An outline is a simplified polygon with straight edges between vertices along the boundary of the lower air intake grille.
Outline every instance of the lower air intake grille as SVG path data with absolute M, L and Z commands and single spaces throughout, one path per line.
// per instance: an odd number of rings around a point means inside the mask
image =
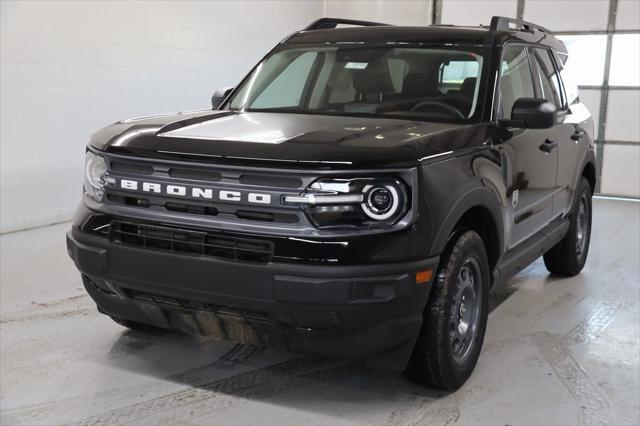
M 237 238 L 215 233 L 147 224 L 114 221 L 110 223 L 109 236 L 111 240 L 119 243 L 188 254 L 217 257 L 243 261 L 266 262 L 271 261 L 273 253 L 273 244 L 269 241 L 244 238 Z

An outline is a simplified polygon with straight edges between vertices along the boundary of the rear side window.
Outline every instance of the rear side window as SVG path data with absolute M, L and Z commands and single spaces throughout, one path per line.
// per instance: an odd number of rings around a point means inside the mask
M 557 73 L 549 51 L 543 48 L 536 48 L 531 49 L 532 55 L 531 54 L 532 60 L 535 65 L 542 90 L 542 97 L 554 104 L 558 110 L 563 109 L 560 86 Z
M 568 57 L 566 54 L 561 54 L 559 52 L 556 58 L 560 57 L 561 61 L 557 62 L 560 69 L 560 76 L 564 87 L 567 105 L 571 105 L 579 101 L 579 91 L 578 87 L 576 83 L 577 80 L 572 73 L 570 68 L 566 66 Z
M 516 100 L 523 97 L 530 98 L 535 97 L 531 70 L 526 49 L 522 46 L 506 46 L 503 50 L 501 61 L 501 69 L 498 118 L 510 118 L 512 107 Z

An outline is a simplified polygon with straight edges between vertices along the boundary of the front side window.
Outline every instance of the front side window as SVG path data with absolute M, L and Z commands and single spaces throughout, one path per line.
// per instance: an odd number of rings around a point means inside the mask
M 316 46 L 284 47 L 271 54 L 255 68 L 229 102 L 228 108 L 232 110 L 274 112 L 409 118 L 438 121 L 467 122 L 479 117 L 478 98 L 483 59 L 479 53 L 451 47 L 369 46 L 320 45 Z
M 498 112 L 498 118 L 503 119 L 510 118 L 513 105 L 518 98 L 535 98 L 532 75 L 526 48 L 523 46 L 506 46 L 503 50 L 501 61 L 501 72 L 499 90 L 499 94 L 500 98 Z
M 536 69 L 542 90 L 542 97 L 555 105 L 558 110 L 564 109 L 563 108 L 560 92 L 561 94 L 560 86 L 556 70 L 551 58 L 550 53 L 547 49 L 539 48 L 534 48 L 530 50 L 532 54 L 531 56 Z

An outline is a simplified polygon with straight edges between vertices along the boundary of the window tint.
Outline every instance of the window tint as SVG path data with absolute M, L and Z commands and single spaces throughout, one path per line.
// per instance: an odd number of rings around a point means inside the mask
M 270 54 L 256 67 L 230 99 L 229 106 L 231 110 L 362 116 L 366 115 L 418 119 L 449 122 L 463 122 L 479 119 L 478 100 L 483 58 L 478 47 L 478 52 L 446 46 L 439 47 L 372 45 L 332 45 L 322 44 L 315 46 L 283 46 Z
M 550 53 L 547 49 L 539 48 L 531 49 L 532 54 L 532 58 L 537 70 L 539 79 L 543 93 L 542 94 L 543 98 L 553 103 L 559 111 L 563 108 L 560 94 L 561 92 L 558 77 L 553 63 L 551 58 Z
M 535 97 L 534 92 L 532 76 L 526 50 L 521 46 L 506 46 L 503 51 L 501 62 L 500 95 L 498 118 L 509 118 L 513 105 L 517 99 L 525 97 L 530 98 Z
M 287 107 L 298 106 L 304 90 L 305 84 L 318 54 L 317 52 L 307 52 L 300 55 L 294 60 L 274 79 L 265 88 L 262 92 L 256 99 L 253 106 L 256 108 L 266 107 L 270 108 L 279 107 Z

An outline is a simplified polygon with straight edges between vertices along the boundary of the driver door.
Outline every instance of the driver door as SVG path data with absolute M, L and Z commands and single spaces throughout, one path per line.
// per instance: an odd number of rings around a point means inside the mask
M 551 221 L 553 210 L 553 197 L 555 189 L 558 160 L 558 150 L 551 147 L 555 141 L 554 129 L 525 129 L 507 128 L 506 139 L 498 146 L 503 160 L 503 172 L 507 193 L 510 233 L 509 249 L 516 246 L 542 229 Z M 528 50 L 524 45 L 506 45 L 503 50 L 500 66 L 497 119 L 510 119 L 512 106 L 518 98 L 537 98 Z

